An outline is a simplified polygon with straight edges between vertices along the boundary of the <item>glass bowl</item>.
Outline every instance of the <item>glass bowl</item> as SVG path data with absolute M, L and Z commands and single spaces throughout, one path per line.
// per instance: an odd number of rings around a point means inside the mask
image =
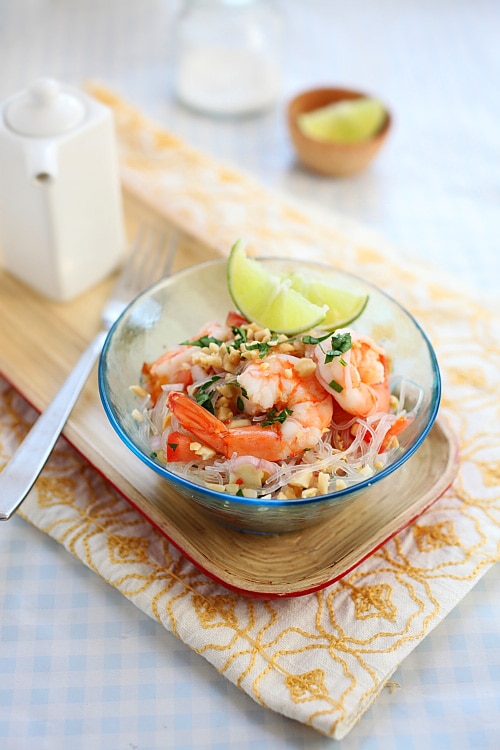
M 99 362 L 99 391 L 106 414 L 117 434 L 129 449 L 190 502 L 196 503 L 225 525 L 241 530 L 264 533 L 280 533 L 299 529 L 325 520 L 342 505 L 365 492 L 367 504 L 394 490 L 394 474 L 418 448 L 427 436 L 436 418 L 441 394 L 441 379 L 435 354 L 427 337 L 413 317 L 398 303 L 379 289 L 358 277 L 324 265 L 306 261 L 260 258 L 271 271 L 282 274 L 299 271 L 329 279 L 332 284 L 369 294 L 368 304 L 353 326 L 356 331 L 370 336 L 383 346 L 392 361 L 391 389 L 397 389 L 400 378 L 405 380 L 405 406 L 410 410 L 419 401 L 416 417 L 399 436 L 400 446 L 389 463 L 373 476 L 345 489 L 311 498 L 292 500 L 252 499 L 215 491 L 177 474 L 155 458 L 143 437 L 133 413 L 137 406 L 137 397 L 129 387 L 139 382 L 143 363 L 153 361 L 166 349 L 175 346 L 196 334 L 207 321 L 217 320 L 223 323 L 229 310 L 235 309 L 227 288 L 227 262 L 223 260 L 210 261 L 184 270 L 162 280 L 140 294 L 126 309 L 109 332 Z

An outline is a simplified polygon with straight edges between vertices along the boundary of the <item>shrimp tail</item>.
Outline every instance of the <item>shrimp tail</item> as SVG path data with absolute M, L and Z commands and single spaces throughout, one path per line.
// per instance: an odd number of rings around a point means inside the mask
M 251 455 L 258 458 L 274 461 L 287 457 L 289 453 L 284 445 L 275 427 L 264 428 L 256 425 L 231 430 L 219 419 L 188 397 L 184 392 L 171 391 L 167 399 L 167 405 L 184 429 L 193 434 L 196 438 L 228 458 L 235 453 L 239 455 Z
M 228 437 L 229 431 L 222 421 L 218 419 L 211 413 L 191 399 L 185 393 L 173 391 L 169 393 L 167 400 L 167 405 L 183 427 L 218 452 L 225 454 L 225 441 Z

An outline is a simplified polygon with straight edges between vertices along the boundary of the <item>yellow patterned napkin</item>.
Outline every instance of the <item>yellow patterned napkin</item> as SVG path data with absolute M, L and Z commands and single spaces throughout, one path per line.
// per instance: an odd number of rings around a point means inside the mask
M 295 599 L 256 601 L 231 593 L 198 571 L 62 441 L 23 509 L 23 516 L 62 544 L 150 616 L 159 621 L 263 706 L 298 720 L 333 738 L 342 738 L 370 706 L 401 661 L 450 610 L 464 596 L 500 554 L 500 445 L 498 393 L 500 321 L 467 296 L 458 284 L 436 272 L 425 271 L 361 229 L 292 202 L 194 150 L 149 121 L 107 89 L 93 85 L 91 91 L 114 109 L 124 187 L 171 221 L 225 253 L 240 235 L 262 254 L 284 254 L 328 262 L 366 277 L 405 303 L 427 331 L 437 351 L 443 377 L 443 412 L 458 433 L 461 445 L 461 466 L 455 485 L 421 517 L 343 579 L 320 592 Z M 30 407 L 0 380 L 0 454 L 5 462 L 33 417 Z

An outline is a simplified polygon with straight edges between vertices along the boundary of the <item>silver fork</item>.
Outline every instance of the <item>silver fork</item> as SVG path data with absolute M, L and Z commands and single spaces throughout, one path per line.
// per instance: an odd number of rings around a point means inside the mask
M 170 272 L 178 242 L 178 232 L 172 229 L 164 231 L 152 230 L 144 225 L 140 228 L 130 251 L 129 257 L 102 312 L 102 328 L 83 353 L 54 399 L 39 417 L 0 475 L 0 520 L 8 520 L 16 511 L 28 494 L 45 465 L 86 382 L 99 356 L 109 329 L 130 301 L 145 288 Z

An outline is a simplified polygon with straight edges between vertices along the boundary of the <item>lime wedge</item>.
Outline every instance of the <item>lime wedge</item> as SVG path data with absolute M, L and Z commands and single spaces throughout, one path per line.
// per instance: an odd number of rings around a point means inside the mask
M 349 325 L 361 315 L 367 304 L 370 295 L 332 286 L 321 279 L 302 275 L 294 272 L 287 277 L 291 282 L 291 288 L 298 292 L 312 303 L 318 305 L 328 305 L 328 311 L 325 318 L 318 326 L 325 330 L 331 330 Z
M 245 246 L 243 240 L 238 240 L 233 247 L 230 254 L 227 267 L 228 287 L 233 301 L 240 313 L 248 320 L 274 331 L 291 335 L 314 328 L 323 321 L 328 310 L 326 305 L 318 305 L 310 301 L 297 291 L 291 288 L 291 280 L 269 272 L 262 264 L 246 255 Z
M 366 97 L 356 99 L 339 101 L 321 108 L 298 115 L 297 124 L 303 133 L 317 140 L 329 142 L 334 141 L 346 143 L 353 143 L 369 139 L 380 129 L 386 117 L 386 111 L 382 103 L 375 99 Z

